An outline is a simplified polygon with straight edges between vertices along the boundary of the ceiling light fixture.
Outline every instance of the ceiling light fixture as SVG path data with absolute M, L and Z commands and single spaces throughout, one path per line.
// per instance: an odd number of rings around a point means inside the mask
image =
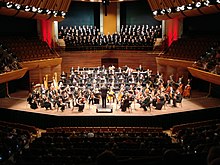
M 43 11 L 43 9 L 39 8 L 37 10 L 38 13 L 42 13 Z
M 158 11 L 153 11 L 153 15 L 156 16 L 158 13 Z
M 12 2 L 7 2 L 6 5 L 7 8 L 12 8 L 13 4 Z
M 58 11 L 53 11 L 54 18 L 55 17 L 56 17 L 58 13 Z
M 25 9 L 23 9 L 27 12 L 29 12 L 31 10 L 30 6 L 25 6 Z
M 16 9 L 18 10 L 22 7 L 21 6 L 20 4 L 15 4 Z
M 177 5 L 176 11 L 179 12 L 180 11 L 180 7 L 178 6 Z
M 61 14 L 63 18 L 66 14 L 63 10 L 61 13 Z
M 52 12 L 48 9 L 47 8 L 46 12 L 49 16 L 51 13 Z
M 38 9 L 37 8 L 33 6 L 32 8 L 32 12 L 37 12 Z
M 171 11 L 171 8 L 169 8 L 165 10 L 169 13 L 171 13 L 172 9 Z
M 180 5 L 180 10 L 184 11 L 185 10 L 185 6 L 183 4 L 181 7 Z
M 201 2 L 197 2 L 195 6 L 198 8 L 201 7 L 202 3 L 201 5 Z
M 192 4 L 189 4 L 185 7 L 189 10 L 192 10 L 193 9 Z
M 159 12 L 163 15 L 165 14 L 165 9 L 163 9 Z
M 210 2 L 209 0 L 206 0 L 206 2 L 205 0 L 203 4 L 206 6 L 209 6 Z

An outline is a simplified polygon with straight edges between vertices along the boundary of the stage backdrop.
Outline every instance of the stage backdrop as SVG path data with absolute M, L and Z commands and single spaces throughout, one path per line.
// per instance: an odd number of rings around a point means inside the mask
M 75 26 L 90 25 L 94 25 L 98 27 L 100 27 L 100 7 L 101 3 L 87 2 L 72 2 L 68 11 L 65 19 L 61 22 L 59 22 L 59 28 L 62 26 L 66 27 L 67 26 Z M 124 2 L 120 2 L 120 19 L 121 25 L 127 25 L 125 24 L 132 25 L 140 25 L 147 24 L 151 26 L 161 25 L 161 21 L 157 21 L 153 16 L 152 12 L 147 1 L 145 0 L 139 0 L 141 1 Z
M 156 21 L 158 20 L 154 19 L 152 12 L 148 3 L 146 0 L 139 0 L 141 1 L 123 2 L 121 3 L 120 8 L 120 17 L 121 25 L 141 25 L 145 24 L 144 25 L 148 24 L 150 26 L 161 25 L 161 21 Z
M 65 18 L 62 22 L 59 23 L 59 28 L 62 26 L 66 27 L 66 26 L 70 27 L 71 26 L 75 26 L 90 25 L 99 27 L 100 25 L 100 6 L 99 8 L 100 3 L 90 2 L 71 2 L 69 9 Z

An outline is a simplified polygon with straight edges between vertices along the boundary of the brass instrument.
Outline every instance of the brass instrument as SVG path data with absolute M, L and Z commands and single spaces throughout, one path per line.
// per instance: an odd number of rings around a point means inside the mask
M 54 86 L 57 91 L 58 89 L 58 82 L 57 73 L 56 72 L 54 73 L 53 82 Z
M 47 91 L 48 88 L 48 75 L 45 75 L 44 80 L 44 86 Z

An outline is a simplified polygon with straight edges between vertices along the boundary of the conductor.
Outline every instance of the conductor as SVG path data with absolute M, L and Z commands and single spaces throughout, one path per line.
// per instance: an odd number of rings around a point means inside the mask
M 106 108 L 106 101 L 108 89 L 105 84 L 103 84 L 100 90 L 101 90 L 102 104 L 102 108 Z

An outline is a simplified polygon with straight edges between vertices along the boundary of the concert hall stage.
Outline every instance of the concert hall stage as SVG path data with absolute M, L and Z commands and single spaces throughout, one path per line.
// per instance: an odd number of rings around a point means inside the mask
M 205 93 L 192 92 L 192 97 L 189 99 L 183 99 L 182 104 L 178 104 L 177 107 L 172 107 L 172 105 L 167 105 L 160 110 L 157 110 L 152 107 L 151 110 L 145 111 L 141 108 L 139 104 L 133 102 L 130 109 L 125 112 L 121 111 L 116 103 L 107 103 L 107 108 L 111 107 L 112 112 L 108 110 L 104 113 L 97 112 L 97 107 L 101 108 L 100 105 L 93 105 L 85 104 L 85 108 L 83 112 L 78 112 L 78 108 L 76 107 L 72 110 L 68 108 L 63 112 L 55 110 L 47 110 L 44 108 L 40 108 L 35 110 L 31 109 L 27 103 L 26 98 L 27 92 L 21 91 L 23 92 L 12 94 L 10 98 L 0 98 L 0 120 L 21 123 L 31 125 L 44 129 L 49 127 L 70 126 L 138 126 L 161 127 L 164 129 L 169 129 L 174 125 L 191 122 L 214 119 L 218 119 L 220 112 L 220 98 L 205 97 Z M 105 112 L 104 108 L 101 110 Z

